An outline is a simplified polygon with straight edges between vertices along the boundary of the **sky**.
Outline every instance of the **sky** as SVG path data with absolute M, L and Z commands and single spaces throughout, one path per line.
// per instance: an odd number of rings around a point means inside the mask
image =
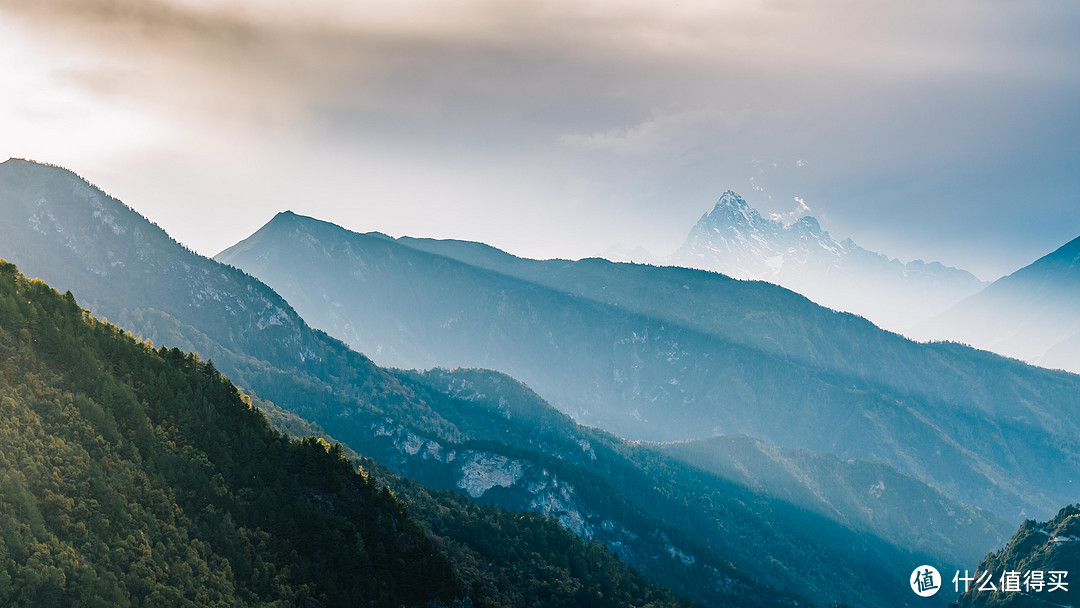
M 1072 0 L 714 0 L 710 1 L 480 0 L 0 0 L 0 157 L 29 158 L 65 166 L 116 196 L 201 254 L 213 255 L 254 232 L 277 212 L 288 209 L 362 232 L 482 241 L 524 256 L 576 258 L 600 254 L 616 243 L 663 255 L 675 251 L 696 221 L 730 188 L 765 214 L 810 213 L 838 240 L 846 237 L 891 257 L 943 262 L 991 280 L 1022 267 L 1080 234 L 1080 4 Z

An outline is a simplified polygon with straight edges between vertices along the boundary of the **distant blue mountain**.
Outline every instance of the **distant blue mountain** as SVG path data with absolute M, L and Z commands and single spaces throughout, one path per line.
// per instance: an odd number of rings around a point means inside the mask
M 1080 374 L 1080 238 L 1077 238 L 1021 269 L 996 281 L 984 290 L 915 328 L 915 336 L 926 339 L 951 339 L 1050 368 L 1059 368 Z

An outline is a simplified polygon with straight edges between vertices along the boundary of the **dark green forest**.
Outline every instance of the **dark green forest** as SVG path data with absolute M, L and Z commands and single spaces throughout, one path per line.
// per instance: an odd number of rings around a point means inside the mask
M 0 267 L 0 358 L 3 377 L 0 405 L 0 599 L 13 606 L 135 606 L 350 605 L 360 602 L 386 606 L 460 597 L 463 593 L 450 563 L 392 495 L 369 478 L 356 474 L 341 448 L 313 439 L 294 441 L 271 429 L 262 415 L 211 364 L 179 350 L 153 347 L 87 315 L 69 294 L 60 296 L 42 282 L 24 279 L 10 263 Z
M 41 281 L 26 279 L 10 263 L 0 262 L 0 577 L 0 606 L 380 606 L 419 605 L 532 606 L 690 606 L 688 602 L 647 581 L 598 543 L 586 544 L 545 517 L 480 505 L 448 492 L 431 492 L 415 483 L 397 478 L 372 461 L 359 471 L 341 445 L 310 436 L 294 440 L 273 429 L 261 412 L 206 360 L 138 339 L 80 309 L 70 293 L 62 296 Z M 275 411 L 295 431 L 312 428 L 301 419 Z

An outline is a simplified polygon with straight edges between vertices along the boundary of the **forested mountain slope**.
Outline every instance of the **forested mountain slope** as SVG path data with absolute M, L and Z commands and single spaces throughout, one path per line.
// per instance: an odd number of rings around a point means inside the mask
M 339 448 L 313 441 L 291 441 L 270 428 L 266 421 L 211 364 L 175 349 L 156 349 L 88 316 L 69 295 L 61 296 L 42 282 L 23 279 L 12 264 L 0 261 L 0 521 L 0 604 L 20 606 L 340 606 L 363 602 L 378 606 L 421 605 L 433 600 L 446 604 L 466 596 L 450 562 L 427 537 L 400 501 L 354 470 Z
M 979 562 L 974 571 L 964 570 L 961 576 L 975 580 L 962 581 L 958 579 L 954 582 L 945 575 L 943 585 L 952 590 L 958 589 L 963 593 L 958 602 L 958 608 L 1035 608 L 1075 606 L 1080 602 L 1080 591 L 1077 587 L 1077 574 L 1080 570 L 1080 505 L 1071 505 L 1060 510 L 1055 517 L 1045 522 L 1026 520 L 1006 546 Z

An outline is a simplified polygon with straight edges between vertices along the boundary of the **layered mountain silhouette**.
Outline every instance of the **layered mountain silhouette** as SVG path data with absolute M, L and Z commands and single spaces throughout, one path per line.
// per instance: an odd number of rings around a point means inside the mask
M 672 255 L 662 259 L 663 263 L 712 270 L 737 278 L 768 281 L 792 289 L 825 306 L 862 315 L 881 327 L 903 332 L 982 289 L 986 284 L 966 271 L 920 260 L 905 263 L 862 248 L 849 238 L 838 242 L 831 237 L 812 216 L 804 216 L 789 224 L 777 219 L 765 218 L 736 193 L 729 191 L 724 193 L 711 211 L 705 214 L 691 230 L 684 244 Z
M 613 263 L 598 259 L 529 261 L 478 243 L 389 238 L 379 234 L 357 234 L 317 220 L 283 212 L 252 236 L 218 256 L 275 286 L 312 322 L 388 365 L 404 367 L 485 367 L 510 373 L 573 418 L 633 439 L 671 441 L 740 433 L 781 446 L 881 462 L 930 484 L 959 501 L 993 510 L 1007 519 L 1052 511 L 1076 492 L 1069 480 L 1078 460 L 1076 429 L 1080 377 L 1036 368 L 953 344 L 919 344 L 879 329 L 862 318 L 825 309 L 788 290 L 762 282 L 740 281 L 701 270 Z
M 447 513 L 473 513 L 462 498 L 530 510 L 550 516 L 583 539 L 598 540 L 660 582 L 710 605 L 778 605 L 802 596 L 824 604 L 839 602 L 869 606 L 905 605 L 908 593 L 900 578 L 897 585 L 866 586 L 865 579 L 885 580 L 914 562 L 935 556 L 949 562 L 965 560 L 963 542 L 928 554 L 918 540 L 833 517 L 733 482 L 637 443 L 578 426 L 510 378 L 493 372 L 431 372 L 424 374 L 383 369 L 324 333 L 311 329 L 277 293 L 246 273 L 189 252 L 138 214 L 66 170 L 23 161 L 0 163 L 0 255 L 22 263 L 24 271 L 72 292 L 94 312 L 159 345 L 177 345 L 198 352 L 246 390 L 316 424 L 363 455 L 421 479 L 430 487 L 455 490 L 454 507 L 419 501 L 410 505 L 443 543 L 453 540 Z M 1001 522 L 923 486 L 927 498 L 945 515 L 931 534 L 992 544 Z M 486 543 L 458 545 L 471 567 L 455 561 L 464 576 L 508 559 L 483 558 L 509 543 L 489 539 Z M 406 501 L 432 492 L 397 481 Z M 477 514 L 490 525 L 468 528 L 496 533 L 510 524 Z
M 918 338 L 955 340 L 1045 367 L 1080 372 L 1080 237 L 1019 270 L 998 280 L 985 289 L 917 327 L 914 333 Z

